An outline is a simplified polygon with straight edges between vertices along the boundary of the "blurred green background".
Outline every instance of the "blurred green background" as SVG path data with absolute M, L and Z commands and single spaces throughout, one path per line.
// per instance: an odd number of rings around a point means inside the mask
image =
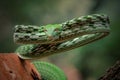
M 120 0 L 1 0 L 0 3 L 0 36 L 1 34 L 0 41 L 0 52 L 3 53 L 9 53 L 14 52 L 14 50 L 20 45 L 15 44 L 13 41 L 13 34 L 14 26 L 18 24 L 31 25 L 35 25 L 39 26 L 48 24 L 52 24 L 61 23 L 67 20 L 84 15 L 92 14 L 97 13 L 103 13 L 107 14 L 110 18 L 110 19 L 111 25 L 110 23 L 111 32 L 109 36 L 105 37 L 105 38 L 95 42 L 79 48 L 69 51 L 63 53 L 65 54 L 60 54 L 51 56 L 42 60 L 45 60 L 51 62 L 57 65 L 63 69 L 68 77 L 68 80 L 95 80 L 99 78 L 103 73 L 104 75 L 105 70 L 112 65 L 118 60 L 120 59 L 120 17 L 120 9 L 119 4 L 120 6 Z

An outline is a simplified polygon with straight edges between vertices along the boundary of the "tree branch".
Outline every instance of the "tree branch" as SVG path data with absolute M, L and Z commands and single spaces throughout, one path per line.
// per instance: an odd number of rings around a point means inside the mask
M 10 54 L 4 53 L 5 54 L 1 53 L 0 54 L 0 79 L 5 80 L 41 80 L 40 74 L 38 73 L 34 66 L 35 65 L 33 65 L 29 62 L 31 61 L 25 60 L 20 59 L 17 55 L 13 53 L 8 53 Z

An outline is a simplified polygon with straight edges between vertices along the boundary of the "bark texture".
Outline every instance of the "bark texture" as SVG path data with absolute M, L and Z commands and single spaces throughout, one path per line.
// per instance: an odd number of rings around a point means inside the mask
M 39 73 L 37 71 L 34 66 L 34 65 L 31 64 L 30 61 L 26 60 L 23 60 L 19 58 L 16 54 L 12 53 L 7 53 L 9 54 L 6 53 L 2 54 L 4 53 L 0 53 L 0 79 L 3 80 L 42 80 Z
M 99 80 L 120 80 L 120 61 L 117 61 L 116 64 L 109 68 L 105 74 L 101 77 L 100 76 Z

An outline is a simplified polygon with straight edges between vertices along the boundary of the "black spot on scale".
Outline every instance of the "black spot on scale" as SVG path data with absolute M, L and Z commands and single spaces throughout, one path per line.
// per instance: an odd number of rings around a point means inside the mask
M 78 27 L 79 27 L 79 23 L 75 23 L 71 25 L 71 28 Z
M 104 19 L 100 20 L 104 23 L 108 22 Z
M 96 16 L 96 18 L 97 18 L 101 21 L 105 23 L 106 21 L 106 19 L 102 16 Z
M 63 27 L 63 31 L 66 31 L 67 29 L 71 29 L 71 25 L 66 25 Z
M 43 47 L 45 48 L 49 47 L 49 44 L 44 44 Z
M 77 19 L 75 24 L 79 26 L 82 26 L 83 25 L 83 21 L 78 19 L 78 21 Z
M 81 26 L 84 26 L 86 23 L 86 21 L 82 21 L 78 23 L 80 27 Z
M 39 35 L 39 37 L 45 36 L 43 35 Z
M 44 45 L 37 45 L 32 49 L 30 54 L 40 53 L 41 54 L 47 50 L 45 49 L 49 46 L 46 44 L 42 44 Z
M 91 23 L 89 22 L 93 22 L 91 17 L 87 17 L 86 20 L 86 22 Z
M 53 44 L 49 45 L 48 46 L 46 49 L 46 51 L 55 51 L 57 49 L 56 45 L 51 45 Z
M 23 40 L 25 38 L 20 38 L 18 39 Z
M 96 22 L 93 21 L 89 21 L 88 23 L 92 25 Z
M 18 36 L 19 35 L 15 35 L 16 39 Z
M 33 41 L 37 41 L 38 40 L 34 38 L 30 39 Z
M 35 55 L 35 54 L 40 52 L 40 54 L 42 50 L 37 46 L 36 47 L 32 49 L 30 54 Z
M 78 23 L 78 24 L 82 22 L 82 20 L 78 19 L 76 19 L 76 23 Z
M 26 33 L 31 33 L 31 31 L 26 31 Z
M 19 28 L 14 31 L 16 32 L 20 32 L 24 30 L 21 28 Z
M 24 38 L 29 39 L 27 38 L 31 38 L 28 36 L 24 36 Z
M 92 27 L 93 25 L 94 24 L 90 24 L 88 25 Z
M 33 31 L 38 31 L 38 29 L 33 29 Z
M 20 30 L 24 29 L 22 27 L 18 27 L 19 31 Z
M 106 20 L 109 25 L 110 23 L 109 16 L 108 18 L 107 16 Z
M 66 25 L 68 30 L 69 29 L 71 28 L 71 24 L 67 23 Z
M 37 35 L 35 33 L 31 33 L 31 35 Z

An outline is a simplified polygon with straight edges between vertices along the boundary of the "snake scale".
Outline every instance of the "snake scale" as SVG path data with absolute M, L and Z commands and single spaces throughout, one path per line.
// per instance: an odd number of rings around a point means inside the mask
M 77 18 L 75 18 L 73 19 L 60 24 L 51 24 L 43 26 L 38 27 L 40 26 L 26 25 L 17 25 L 15 26 L 14 35 L 14 42 L 17 43 L 22 44 L 16 51 L 16 52 L 20 58 L 24 59 L 28 59 L 33 60 L 39 59 L 46 56 L 63 52 L 79 47 L 87 44 L 102 38 L 108 35 L 110 31 L 109 24 L 110 23 L 109 20 L 108 16 L 104 14 L 93 14 L 91 15 L 84 16 Z M 34 61 L 33 63 L 41 74 L 43 79 L 44 80 L 66 80 L 66 78 L 64 74 L 64 72 L 59 69 L 54 65 L 44 62 Z

